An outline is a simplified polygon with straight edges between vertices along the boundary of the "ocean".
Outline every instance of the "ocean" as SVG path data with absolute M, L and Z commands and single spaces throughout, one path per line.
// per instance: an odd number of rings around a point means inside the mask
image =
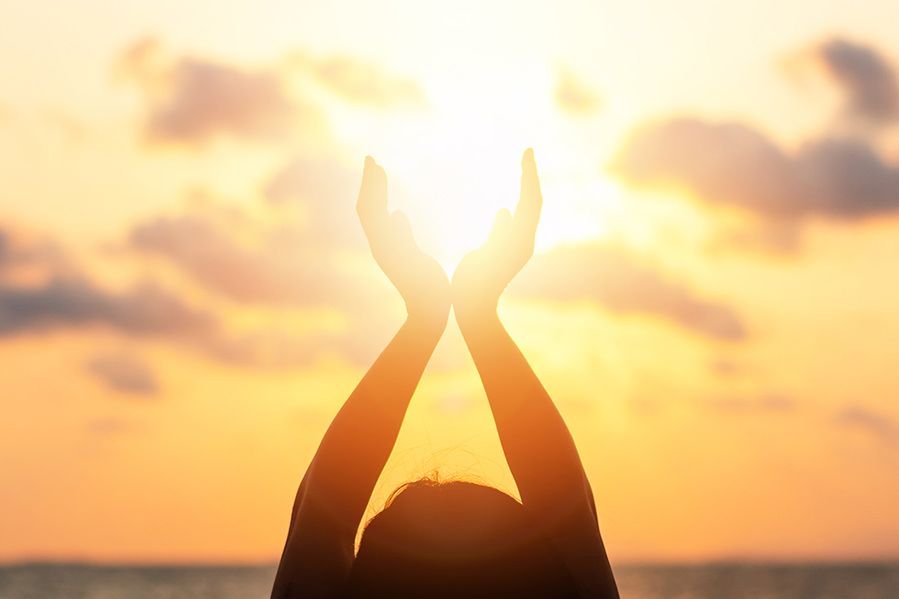
M 735 563 L 699 565 L 625 565 L 614 568 L 622 597 L 630 599 L 899 599 L 899 564 L 744 564 Z M 268 597 L 274 573 L 274 566 L 114 566 L 67 564 L 22 564 L 0 566 L 0 599 L 251 599 Z

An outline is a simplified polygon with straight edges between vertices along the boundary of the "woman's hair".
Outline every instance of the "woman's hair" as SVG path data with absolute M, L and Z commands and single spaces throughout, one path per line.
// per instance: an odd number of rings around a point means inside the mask
M 352 567 L 344 597 L 576 597 L 573 581 L 536 526 L 530 522 L 523 504 L 497 489 L 467 482 L 440 483 L 432 479 L 405 484 L 395 491 L 384 510 L 375 516 L 365 528 L 358 553 Z

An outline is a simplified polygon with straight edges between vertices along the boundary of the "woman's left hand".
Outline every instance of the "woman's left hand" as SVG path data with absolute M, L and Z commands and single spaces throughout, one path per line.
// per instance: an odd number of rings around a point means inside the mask
M 405 302 L 409 320 L 428 329 L 442 333 L 446 325 L 451 303 L 450 283 L 446 274 L 437 261 L 422 251 L 416 242 L 407 217 L 400 211 L 389 213 L 387 207 L 387 180 L 385 170 L 370 157 L 366 156 L 361 187 L 357 205 L 357 212 L 376 262 L 400 293 Z

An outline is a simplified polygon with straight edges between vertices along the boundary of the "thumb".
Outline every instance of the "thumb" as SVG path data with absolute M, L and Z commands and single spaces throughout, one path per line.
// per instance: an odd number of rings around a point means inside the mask
M 507 236 L 507 233 L 510 229 L 512 222 L 512 215 L 508 209 L 502 208 L 504 209 L 499 210 L 495 218 L 494 224 L 488 239 L 488 243 L 495 242 Z
M 397 246 L 413 248 L 418 249 L 418 248 L 409 219 L 402 211 L 395 211 L 390 216 L 392 234 L 396 236 L 395 240 Z

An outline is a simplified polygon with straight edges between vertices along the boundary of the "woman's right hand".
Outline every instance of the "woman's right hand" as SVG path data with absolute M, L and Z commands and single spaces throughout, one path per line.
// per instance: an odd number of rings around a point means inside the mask
M 533 254 L 536 231 L 542 204 L 542 197 L 532 148 L 523 153 L 520 198 L 513 217 L 505 208 L 497 214 L 493 229 L 486 243 L 464 257 L 455 271 L 452 282 L 453 303 L 458 323 L 463 327 L 471 321 L 495 315 L 499 298 L 502 292 Z

